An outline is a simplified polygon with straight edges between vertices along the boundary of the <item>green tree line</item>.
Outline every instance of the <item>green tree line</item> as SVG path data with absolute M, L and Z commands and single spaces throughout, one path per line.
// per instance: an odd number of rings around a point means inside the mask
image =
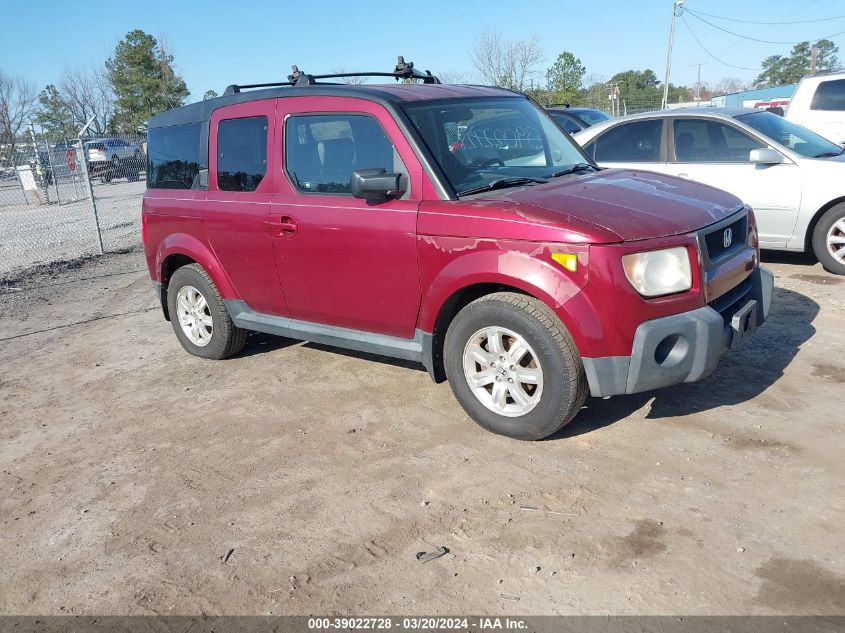
M 765 58 L 761 64 L 761 71 L 754 82 L 754 86 L 760 88 L 792 84 L 811 73 L 811 67 L 814 47 L 816 56 L 816 71 L 829 71 L 839 69 L 839 62 L 838 56 L 839 48 L 830 39 L 822 39 L 813 43 L 805 41 L 794 45 L 789 55 L 775 55 Z

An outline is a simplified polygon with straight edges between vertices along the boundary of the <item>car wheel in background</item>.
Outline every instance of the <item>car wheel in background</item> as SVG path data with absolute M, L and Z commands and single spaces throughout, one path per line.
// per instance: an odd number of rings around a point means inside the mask
M 178 339 L 187 352 L 200 357 L 215 360 L 226 358 L 238 353 L 244 346 L 248 332 L 234 325 L 213 282 L 207 272 L 196 263 L 178 268 L 168 283 L 167 296 L 168 310 L 173 328 Z
M 826 270 L 836 274 L 845 275 L 845 203 L 840 203 L 827 211 L 819 220 L 815 227 L 812 238 L 812 246 L 814 253 Z
M 501 292 L 482 297 L 463 308 L 449 326 L 444 343 L 445 368 L 450 385 L 459 403 L 478 424 L 495 433 L 523 440 L 537 440 L 553 434 L 573 419 L 585 401 L 587 394 L 587 382 L 582 362 L 569 333 L 551 309 L 536 298 L 514 293 Z

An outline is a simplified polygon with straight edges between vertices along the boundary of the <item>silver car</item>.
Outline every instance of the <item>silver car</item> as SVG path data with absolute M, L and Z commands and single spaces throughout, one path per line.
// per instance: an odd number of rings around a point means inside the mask
M 90 174 L 99 176 L 102 182 L 108 182 L 114 178 L 124 177 L 131 181 L 139 181 L 139 173 L 143 165 L 144 159 L 142 151 L 139 145 L 117 138 L 104 138 L 84 142 Z
M 573 136 L 587 154 L 603 167 L 636 168 L 673 175 L 711 185 L 734 194 L 751 206 L 757 216 L 761 248 L 813 252 L 826 269 L 837 274 L 845 273 L 845 149 L 771 112 L 748 109 L 691 108 L 632 115 L 592 126 Z

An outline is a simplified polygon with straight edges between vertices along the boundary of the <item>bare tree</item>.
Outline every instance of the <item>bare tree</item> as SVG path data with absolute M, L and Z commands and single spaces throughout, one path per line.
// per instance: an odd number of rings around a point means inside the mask
M 747 84 L 738 78 L 730 77 L 723 77 L 716 85 L 713 91 L 714 95 L 732 94 L 747 89 Z
M 608 109 L 609 103 L 608 95 L 609 89 L 606 76 L 594 73 L 586 74 L 582 82 L 584 87 L 582 92 L 581 103 L 594 108 L 604 109 Z
M 534 79 L 541 77 L 542 72 L 540 67 L 544 58 L 538 36 L 534 35 L 527 39 L 518 39 L 509 40 L 497 31 L 485 30 L 477 37 L 470 53 L 473 64 L 485 83 L 523 92 L 530 89 Z
M 434 73 L 440 80 L 444 84 L 467 84 L 472 82 L 463 72 L 445 70 L 443 71 Z
M 90 129 L 93 134 L 102 136 L 106 133 L 113 106 L 113 96 L 110 84 L 106 75 L 104 68 L 96 67 L 85 68 L 77 66 L 72 68 L 67 68 L 63 71 L 59 84 L 61 98 L 75 125 L 82 126 L 93 115 L 97 115 Z
M 367 83 L 367 78 L 360 76 L 343 76 L 339 78 L 342 83 L 348 85 L 362 85 Z M 345 68 L 337 68 L 331 73 L 341 75 L 346 72 L 356 72 L 354 71 L 350 71 Z
M 36 97 L 36 87 L 22 78 L 8 75 L 0 69 L 0 143 L 9 144 L 13 151 L 19 135 L 26 125 L 33 111 Z

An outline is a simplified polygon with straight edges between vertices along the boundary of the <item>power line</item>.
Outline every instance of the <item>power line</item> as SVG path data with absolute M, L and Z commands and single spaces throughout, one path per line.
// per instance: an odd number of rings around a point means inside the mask
M 717 62 L 725 66 L 737 69 L 751 71 L 759 71 L 763 68 L 753 68 L 738 66 L 727 62 L 717 57 L 706 48 L 699 39 L 686 20 L 683 14 L 679 15 L 683 22 L 695 41 L 702 49 L 708 55 Z
M 700 21 L 714 28 L 739 38 L 762 43 L 784 45 L 793 45 L 807 41 L 809 40 L 789 41 L 774 41 L 761 39 L 748 36 L 731 31 L 713 23 L 699 16 L 696 12 L 689 9 L 684 9 L 683 13 L 688 13 Z M 819 38 L 815 40 L 825 39 L 829 39 L 845 33 L 845 30 Z
M 806 2 L 802 2 L 787 13 L 776 18 L 779 21 L 788 21 L 792 19 L 797 19 L 805 15 L 809 15 L 809 8 L 822 0 L 807 0 Z M 738 38 L 719 51 L 719 54 L 722 55 L 731 49 L 748 44 L 747 40 Z M 756 37 L 765 32 L 774 28 L 778 28 L 778 25 L 760 25 L 754 32 L 749 35 Z
M 783 25 L 804 24 L 824 22 L 832 21 L 841 19 L 845 19 L 845 15 L 806 20 L 784 21 L 758 21 L 738 19 L 715 15 L 700 11 L 696 11 L 695 13 L 716 19 L 739 23 L 762 25 Z M 688 11 L 692 12 L 691 10 L 687 9 Z

